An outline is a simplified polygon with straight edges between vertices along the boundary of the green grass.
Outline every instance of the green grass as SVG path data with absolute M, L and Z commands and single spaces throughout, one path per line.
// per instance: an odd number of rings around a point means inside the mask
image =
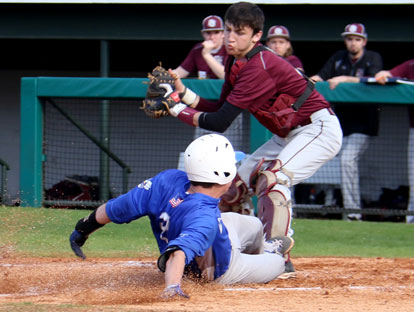
M 292 253 L 292 257 L 339 256 L 401 258 L 410 258 L 414 257 L 413 239 L 414 235 L 414 225 L 402 223 L 376 222 L 349 222 L 336 220 L 293 219 L 292 225 L 295 232 L 294 237 L 296 243 Z M 78 220 L 92 212 L 88 210 L 54 209 L 40 208 L 0 207 L 0 258 L 3 253 L 11 252 L 30 257 L 74 257 L 68 242 L 69 236 Z M 94 257 L 158 257 L 158 248 L 152 234 L 148 218 L 144 218 L 124 225 L 109 224 L 92 234 L 83 249 L 87 256 Z
M 26 256 L 55 257 L 72 257 L 73 253 L 70 248 L 68 239 L 78 220 L 89 214 L 90 210 L 53 209 L 41 208 L 0 207 L 0 248 L 3 244 L 3 251 L 8 250 Z M 143 218 L 128 224 L 119 225 L 111 223 L 105 226 L 91 235 L 83 249 L 87 256 L 96 257 L 155 257 L 159 254 L 155 239 L 152 234 L 148 218 Z
M 321 220 L 297 219 L 292 221 L 292 226 L 294 230 L 295 247 L 292 251 L 293 256 L 301 256 L 305 257 L 316 256 L 344 256 L 367 257 L 404 258 L 414 258 L 413 240 L 414 234 L 414 224 L 383 222 L 351 222 L 339 220 Z

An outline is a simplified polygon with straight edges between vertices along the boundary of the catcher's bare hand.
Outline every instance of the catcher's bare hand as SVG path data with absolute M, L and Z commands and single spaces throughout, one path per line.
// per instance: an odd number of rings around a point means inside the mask
M 173 70 L 169 69 L 169 73 L 174 77 L 175 81 L 174 85 L 176 91 L 180 98 L 182 103 L 186 104 L 187 106 L 191 106 L 195 103 L 197 102 L 198 103 L 199 96 L 191 90 L 185 86 L 180 78 Z
M 174 80 L 173 86 L 174 85 L 176 91 L 180 93 L 183 93 L 185 90 L 185 86 L 182 81 L 178 74 L 176 73 L 171 69 L 169 69 L 168 72 L 173 78 Z

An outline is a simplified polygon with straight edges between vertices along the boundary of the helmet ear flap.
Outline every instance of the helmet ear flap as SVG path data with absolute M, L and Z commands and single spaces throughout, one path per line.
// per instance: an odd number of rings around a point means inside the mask
M 224 136 L 217 134 L 209 134 L 200 137 L 193 141 L 187 148 L 184 154 L 184 167 L 190 181 L 200 182 L 215 183 L 223 185 L 232 181 L 237 173 L 236 160 L 236 156 L 233 148 L 229 140 Z

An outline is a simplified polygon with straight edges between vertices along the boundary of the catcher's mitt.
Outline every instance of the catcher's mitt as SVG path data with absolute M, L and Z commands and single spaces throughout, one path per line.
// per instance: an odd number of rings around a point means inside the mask
M 159 96 L 163 96 L 166 92 L 166 90 L 165 89 L 160 87 L 159 85 L 162 84 L 169 84 L 173 86 L 174 86 L 175 79 L 166 69 L 161 66 L 156 66 L 152 71 L 151 73 L 148 73 L 149 82 L 148 83 L 148 87 L 146 95 L 146 98 L 154 98 Z
M 160 87 L 160 84 L 169 84 L 174 90 L 174 84 L 175 78 L 164 68 L 160 65 L 153 69 L 151 73 L 148 73 L 149 82 L 146 82 L 148 85 L 146 96 L 143 102 L 142 108 L 149 117 L 154 118 L 159 118 L 168 115 L 168 110 L 167 106 L 166 99 L 163 98 L 166 92 L 165 88 Z
M 152 98 L 147 98 L 143 100 L 141 108 L 145 110 L 146 115 L 152 118 L 158 118 L 169 115 L 169 108 L 173 107 L 176 103 L 171 97 L 164 98 L 163 96 L 158 96 L 160 97 Z

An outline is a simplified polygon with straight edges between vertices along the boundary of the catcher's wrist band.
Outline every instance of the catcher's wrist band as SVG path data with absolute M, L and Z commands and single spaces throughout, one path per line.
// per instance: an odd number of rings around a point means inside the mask
M 194 116 L 198 111 L 195 110 L 189 107 L 186 107 L 185 109 L 181 111 L 181 113 L 177 116 L 181 121 L 194 127 L 194 123 L 193 120 Z
M 181 99 L 181 101 L 188 105 L 192 105 L 195 101 L 197 97 L 197 94 L 195 93 L 190 89 L 186 87 L 185 88 L 184 92 L 180 93 L 179 95 Z

